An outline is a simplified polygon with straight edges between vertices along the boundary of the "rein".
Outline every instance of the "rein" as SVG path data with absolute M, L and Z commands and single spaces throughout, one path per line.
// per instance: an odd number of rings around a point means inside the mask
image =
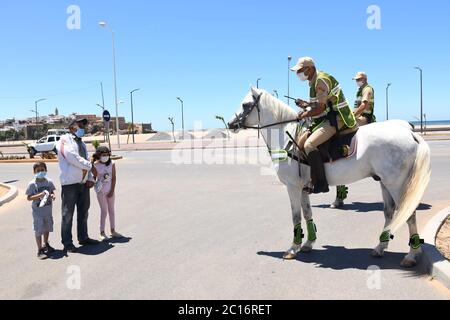
M 262 95 L 262 92 L 258 97 L 254 97 L 254 101 L 252 105 L 240 115 L 236 115 L 236 119 L 237 119 L 241 120 L 237 123 L 238 128 L 247 129 L 255 129 L 259 130 L 268 128 L 273 127 L 279 125 L 291 123 L 300 123 L 300 121 L 297 117 L 297 119 L 287 120 L 270 124 L 263 126 L 260 125 L 256 126 L 249 126 L 245 125 L 245 121 L 248 115 L 256 108 L 258 112 L 258 121 L 260 124 L 261 120 L 261 112 L 259 107 L 259 103 Z

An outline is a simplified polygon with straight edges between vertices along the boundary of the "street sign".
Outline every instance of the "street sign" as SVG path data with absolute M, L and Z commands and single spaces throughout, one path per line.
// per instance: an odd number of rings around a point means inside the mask
M 109 122 L 110 122 L 111 118 L 111 115 L 109 111 L 107 110 L 106 109 L 103 113 L 103 117 L 104 121 Z

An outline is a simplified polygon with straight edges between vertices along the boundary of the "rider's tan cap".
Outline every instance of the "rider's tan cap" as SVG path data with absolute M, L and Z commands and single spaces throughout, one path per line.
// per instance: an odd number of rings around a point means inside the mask
M 367 74 L 364 72 L 357 72 L 357 73 L 353 78 L 353 80 L 365 79 L 367 79 Z
M 296 72 L 305 67 L 315 67 L 315 63 L 313 59 L 309 57 L 303 57 L 299 59 L 296 65 L 292 68 L 290 69 L 295 72 Z

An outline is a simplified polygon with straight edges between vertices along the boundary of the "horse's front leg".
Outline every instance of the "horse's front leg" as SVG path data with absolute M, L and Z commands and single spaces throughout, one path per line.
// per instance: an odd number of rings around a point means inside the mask
M 307 241 L 300 250 L 303 252 L 308 253 L 312 251 L 315 243 L 317 239 L 317 229 L 315 224 L 313 220 L 312 211 L 309 194 L 306 192 L 302 192 L 301 200 L 301 204 L 303 212 L 304 217 L 307 224 Z
M 302 199 L 300 188 L 294 185 L 288 184 L 287 187 L 291 205 L 292 215 L 294 227 L 294 238 L 293 243 L 290 249 L 285 253 L 283 258 L 287 260 L 292 260 L 296 258 L 297 254 L 301 251 L 303 239 L 304 236 L 301 224 L 302 204 L 301 197 Z

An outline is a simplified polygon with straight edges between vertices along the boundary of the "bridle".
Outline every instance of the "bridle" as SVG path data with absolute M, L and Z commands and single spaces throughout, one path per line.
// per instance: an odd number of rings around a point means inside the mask
M 236 113 L 236 119 L 233 123 L 233 129 L 237 130 L 238 129 L 255 129 L 259 130 L 268 128 L 273 127 L 279 125 L 297 122 L 298 123 L 301 121 L 297 118 L 292 120 L 287 120 L 270 124 L 263 126 L 260 125 L 261 121 L 261 112 L 259 104 L 261 97 L 263 93 L 257 96 L 257 97 L 253 96 L 253 102 L 248 102 L 243 104 L 243 109 L 242 113 L 238 115 Z M 256 107 L 258 114 L 258 126 L 247 126 L 245 123 L 248 117 Z
M 236 114 L 236 119 L 232 122 L 232 126 L 229 125 L 229 129 L 235 130 L 242 129 L 258 129 L 258 140 L 260 136 L 260 130 L 263 129 L 273 127 L 279 125 L 293 123 L 302 123 L 302 128 L 306 121 L 299 120 L 298 118 L 291 120 L 287 120 L 279 122 L 273 123 L 263 126 L 260 125 L 261 121 L 261 112 L 259 104 L 261 97 L 263 93 L 260 93 L 257 97 L 253 96 L 253 102 L 248 102 L 243 104 L 243 110 L 241 114 Z M 256 108 L 258 112 L 258 126 L 247 126 L 245 123 L 248 117 L 252 112 Z M 295 155 L 290 151 L 285 150 L 288 157 L 300 163 L 304 163 L 300 157 Z M 295 139 L 287 130 L 286 133 L 291 141 L 285 149 L 289 149 L 292 144 L 297 145 Z M 269 154 L 272 154 L 272 150 L 269 149 Z M 267 141 L 265 141 L 266 145 L 269 147 Z M 263 135 L 264 141 L 265 139 Z

